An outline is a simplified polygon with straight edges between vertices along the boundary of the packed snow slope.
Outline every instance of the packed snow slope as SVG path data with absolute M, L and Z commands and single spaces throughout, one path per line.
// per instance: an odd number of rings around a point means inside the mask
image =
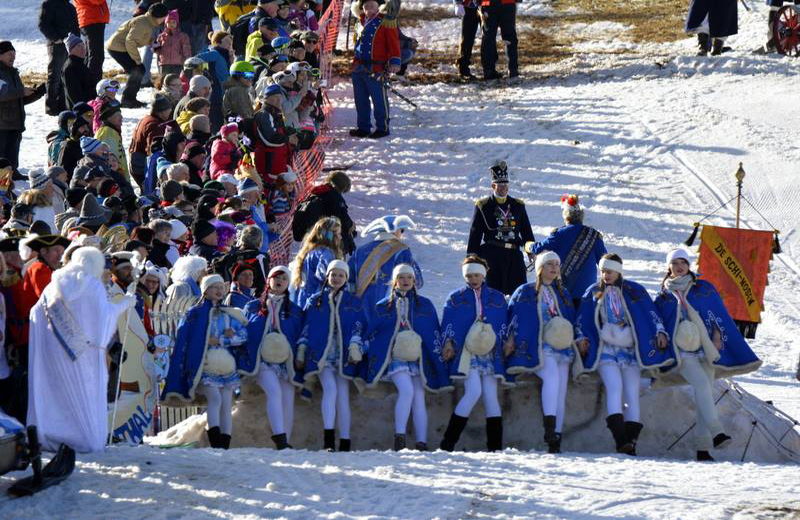
M 731 40 L 735 51 L 719 58 L 691 58 L 691 42 L 645 46 L 623 56 L 592 53 L 607 43 L 602 31 L 597 31 L 597 45 L 544 72 L 555 75 L 500 89 L 471 85 L 397 85 L 420 106 L 415 111 L 392 96 L 392 138 L 376 141 L 354 141 L 345 135 L 356 119 L 347 82 L 332 88 L 337 141 L 327 159 L 329 166 L 349 166 L 355 184 L 348 201 L 359 227 L 388 212 L 408 213 L 419 225 L 407 240 L 425 273 L 423 293 L 439 305 L 461 282 L 458 262 L 463 258 L 474 199 L 489 193 L 488 168 L 496 158 L 508 161 L 512 175 L 512 194 L 525 200 L 537 238 L 560 224 L 559 198 L 564 192 L 580 194 L 589 223 L 602 231 L 608 248 L 625 258 L 626 275 L 655 293 L 664 270 L 663 255 L 688 237 L 692 223 L 734 195 L 733 173 L 741 160 L 747 172 L 745 194 L 781 232 L 785 252 L 773 261 L 763 317 L 753 348 L 765 362 L 759 372 L 736 379 L 749 390 L 800 417 L 800 400 L 794 372 L 800 347 L 798 205 L 799 157 L 793 138 L 800 115 L 795 89 L 800 61 L 788 58 L 751 56 L 748 51 L 763 42 L 765 7 L 753 4 L 754 13 L 741 13 L 741 35 Z M 469 453 L 356 452 L 348 454 L 239 448 L 229 451 L 113 447 L 104 454 L 81 456 L 75 474 L 63 484 L 30 499 L 0 498 L 0 518 L 148 516 L 153 517 L 400 517 L 404 518 L 529 517 L 775 518 L 800 515 L 796 466 L 725 462 L 715 464 L 571 453 L 553 456 L 539 452 Z M 56 125 L 39 103 L 27 108 L 31 117 L 23 146 L 23 166 L 42 167 L 45 134 Z M 39 52 L 38 70 L 44 67 L 38 33 L 20 33 L 29 52 Z M 12 15 L 34 17 L 33 3 L 11 0 Z M 413 35 L 423 42 L 434 32 L 442 36 L 444 24 L 415 29 Z M 753 211 L 744 210 L 745 225 L 769 229 Z M 723 210 L 708 222 L 732 225 L 732 213 Z M 661 412 L 691 423 L 690 410 L 674 409 Z M 142 112 L 128 111 L 125 139 Z M 22 474 L 0 476 L 0 491 Z M 367 418 L 354 416 L 354 431 Z M 450 41 L 454 46 L 457 38 L 453 19 Z

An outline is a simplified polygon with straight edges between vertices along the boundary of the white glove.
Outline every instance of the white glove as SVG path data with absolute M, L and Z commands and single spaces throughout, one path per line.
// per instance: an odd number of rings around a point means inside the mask
M 362 354 L 358 345 L 353 343 L 349 347 L 349 357 L 353 363 L 358 363 L 363 359 Z
M 307 345 L 300 345 L 297 352 L 296 359 L 301 364 L 305 362 L 306 346 Z
M 461 18 L 465 17 L 465 9 L 462 3 L 456 3 L 454 7 L 454 11 L 456 15 L 457 16 Z

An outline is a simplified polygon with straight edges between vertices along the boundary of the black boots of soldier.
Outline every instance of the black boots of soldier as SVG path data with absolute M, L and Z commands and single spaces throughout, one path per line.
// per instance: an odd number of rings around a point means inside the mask
M 709 34 L 703 33 L 697 33 L 698 43 L 698 49 L 697 56 L 707 56 L 711 48 L 711 39 Z
M 230 435 L 221 433 L 220 428 L 215 426 L 206 431 L 210 447 L 215 448 L 229 449 L 230 445 L 231 437 Z
M 292 448 L 288 443 L 287 437 L 285 433 L 282 434 L 274 435 L 271 438 L 275 445 L 276 450 L 281 450 L 289 448 L 290 449 Z
M 548 453 L 556 454 L 561 452 L 561 434 L 556 432 L 556 416 L 544 416 L 543 422 L 544 430 L 544 440 L 548 445 Z
M 455 449 L 455 445 L 458 441 L 467 423 L 468 419 L 467 417 L 463 417 L 453 413 L 451 416 L 443 438 L 440 444 L 440 449 L 451 452 Z

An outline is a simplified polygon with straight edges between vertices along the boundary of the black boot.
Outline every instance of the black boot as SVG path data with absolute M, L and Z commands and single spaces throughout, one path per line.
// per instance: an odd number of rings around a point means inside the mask
M 770 10 L 768 14 L 768 21 L 769 37 L 764 49 L 766 53 L 773 53 L 777 51 L 777 49 L 774 34 L 774 25 L 777 19 L 778 11 L 774 11 Z
M 557 454 L 561 453 L 561 438 L 562 438 L 560 433 L 554 433 L 554 440 L 548 444 L 548 453 L 553 454 Z
M 724 448 L 729 444 L 732 439 L 731 437 L 724 433 L 720 433 L 714 437 L 713 442 L 713 447 L 716 449 Z
M 416 451 L 424 451 L 422 452 L 428 451 L 428 448 L 427 443 L 423 442 L 416 442 L 415 447 Z
M 711 44 L 709 35 L 705 33 L 698 33 L 697 38 L 698 36 L 698 51 L 697 56 L 707 56 L 711 48 Z
M 323 449 L 329 452 L 336 452 L 335 445 L 335 429 L 325 429 L 324 432 Z
M 349 439 L 340 439 L 339 444 L 339 450 L 337 451 L 344 452 L 350 452 L 351 450 L 351 440 Z
M 697 461 L 714 461 L 715 459 L 710 455 L 708 451 L 697 451 L 696 458 Z
M 217 448 L 221 447 L 219 443 L 220 441 L 219 436 L 220 438 L 220 431 L 219 427 L 215 426 L 207 430 L 207 435 L 209 442 L 210 448 Z
M 406 448 L 406 438 L 405 434 L 394 434 L 394 443 L 393 450 L 398 451 L 402 450 Z
M 502 445 L 503 430 L 502 417 L 488 417 L 486 421 L 487 451 L 492 452 L 503 450 Z
M 544 416 L 543 420 L 544 430 L 544 439 L 548 446 L 548 453 L 560 453 L 560 449 L 561 435 L 555 431 L 556 425 L 556 416 Z
M 228 450 L 230 446 L 231 439 L 231 435 L 227 434 L 224 434 L 220 433 L 219 438 L 219 447 L 223 449 Z
M 281 450 L 286 449 L 291 447 L 288 443 L 287 438 L 285 433 L 282 434 L 274 435 L 271 438 L 273 441 L 277 450 Z
M 632 453 L 631 451 L 630 455 L 636 455 L 636 446 L 640 433 L 643 428 L 643 424 L 641 423 L 631 421 L 627 421 L 624 423 L 625 427 L 625 433 L 628 439 L 633 446 Z
M 467 417 L 463 417 L 453 413 L 450 418 L 450 419 L 439 448 L 445 451 L 452 452 L 462 433 L 467 423 L 468 419 Z
M 723 40 L 714 38 L 713 41 L 711 55 L 713 56 L 717 56 L 722 54 L 727 49 L 724 49 L 723 44 L 724 44 Z
M 610 415 L 606 418 L 607 426 L 611 432 L 616 445 L 616 449 L 617 453 L 630 454 L 635 450 L 633 444 L 629 441 L 625 431 L 624 418 L 622 414 L 619 413 Z

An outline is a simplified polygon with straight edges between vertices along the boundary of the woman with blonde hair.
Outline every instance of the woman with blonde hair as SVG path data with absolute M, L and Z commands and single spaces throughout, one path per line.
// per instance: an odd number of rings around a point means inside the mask
M 344 259 L 341 222 L 335 217 L 322 217 L 306 235 L 292 266 L 292 300 L 299 306 L 303 308 L 310 297 L 321 290 L 327 271 L 327 266 L 331 261 Z

